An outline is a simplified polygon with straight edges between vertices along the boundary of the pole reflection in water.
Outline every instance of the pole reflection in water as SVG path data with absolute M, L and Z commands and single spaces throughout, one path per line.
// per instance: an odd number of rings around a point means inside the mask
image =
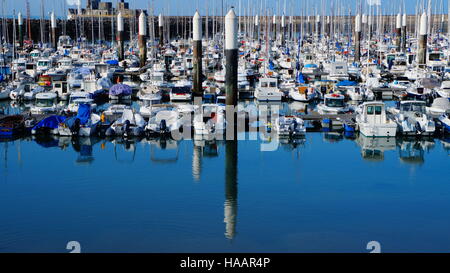
M 237 182 L 237 178 L 238 144 L 236 139 L 232 141 L 226 141 L 225 168 L 225 196 L 224 221 L 226 225 L 225 237 L 230 240 L 234 238 L 236 233 L 237 211 L 238 206 L 237 201 L 238 187 Z
M 211 158 L 218 157 L 218 148 L 216 140 L 194 140 L 193 154 L 192 163 L 192 171 L 193 179 L 197 182 L 201 180 L 202 168 L 203 162 L 203 158 Z
M 202 149 L 203 149 L 201 141 L 194 141 L 193 155 L 192 164 L 192 173 L 194 181 L 199 182 L 201 178 L 202 164 Z

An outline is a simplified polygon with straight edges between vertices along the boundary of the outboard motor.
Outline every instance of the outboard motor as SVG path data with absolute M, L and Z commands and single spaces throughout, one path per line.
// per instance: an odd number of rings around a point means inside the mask
M 294 136 L 297 130 L 298 125 L 297 120 L 294 119 L 292 124 L 290 126 L 290 132 L 289 132 L 292 137 L 293 134 Z
M 422 134 L 424 130 L 422 128 L 419 122 L 416 122 L 415 127 L 418 133 L 421 134 Z
M 168 129 L 167 125 L 166 120 L 161 120 L 160 125 L 160 132 L 161 134 L 165 134 L 168 133 Z
M 76 118 L 73 124 L 70 129 L 71 130 L 72 136 L 78 136 L 81 125 L 80 124 L 80 119 L 78 118 Z
M 130 130 L 130 121 L 128 120 L 126 120 L 123 127 L 123 133 L 124 137 L 128 137 L 128 134 Z

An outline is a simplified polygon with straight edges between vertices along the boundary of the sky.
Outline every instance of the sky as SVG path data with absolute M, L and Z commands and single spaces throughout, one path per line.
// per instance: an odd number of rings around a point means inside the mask
M 155 7 L 155 14 L 188 15 L 194 14 L 195 10 L 198 9 L 201 15 L 205 15 L 208 8 L 210 16 L 216 9 L 216 14 L 220 15 L 221 11 L 222 1 L 226 11 L 230 6 L 234 6 L 237 13 L 239 14 L 239 0 L 127 0 L 130 4 L 131 8 L 138 9 L 147 9 L 153 2 Z M 254 14 L 261 9 L 261 2 L 265 8 L 267 6 L 270 14 L 281 14 L 285 10 L 287 15 L 302 15 L 305 11 L 311 15 L 316 14 L 315 10 L 321 10 L 320 3 L 323 2 L 325 7 L 326 12 L 330 11 L 330 7 L 332 0 L 241 0 L 241 14 L 249 6 L 254 10 Z M 416 4 L 421 1 L 428 2 L 428 0 L 380 0 L 382 9 L 388 12 L 395 11 L 396 14 L 401 6 L 405 6 L 407 13 L 411 14 L 415 13 Z M 43 0 L 45 9 L 44 9 L 46 16 L 50 11 L 54 11 L 58 17 L 64 17 L 66 14 L 64 7 L 64 3 L 68 0 Z M 5 14 L 12 16 L 13 10 L 26 14 L 25 4 L 26 0 L 3 0 Z M 375 0 L 333 0 L 336 7 L 342 7 L 346 10 L 352 9 L 354 14 L 358 2 L 362 2 L 364 7 L 367 1 L 377 1 Z M 433 10 L 439 13 L 443 9 L 447 14 L 447 2 L 450 0 L 432 0 Z M 40 16 L 40 4 L 41 0 L 29 0 L 31 8 L 31 16 Z M 81 0 L 83 8 L 86 4 L 86 0 Z M 108 0 L 114 3 L 114 7 L 117 0 Z M 69 2 L 74 2 L 77 0 L 69 0 Z M 286 1 L 286 9 L 283 7 Z

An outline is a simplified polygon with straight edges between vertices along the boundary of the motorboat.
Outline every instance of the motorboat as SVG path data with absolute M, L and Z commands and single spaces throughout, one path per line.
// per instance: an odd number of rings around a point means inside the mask
M 4 100 L 9 98 L 10 94 L 14 89 L 15 91 L 15 88 L 11 86 L 7 85 L 3 85 L 1 86 L 0 87 L 0 100 Z
M 202 104 L 194 116 L 194 121 L 193 123 L 195 135 L 213 135 L 211 134 L 219 135 L 223 134 L 226 128 L 225 111 L 225 107 L 218 104 Z
M 273 78 L 261 78 L 258 87 L 255 89 L 254 96 L 258 101 L 281 101 L 284 94 L 280 91 L 278 87 L 278 83 L 277 79 Z
M 147 84 L 143 84 L 140 89 L 137 95 L 140 100 L 144 100 L 149 101 L 152 103 L 157 103 L 161 102 L 162 98 L 162 94 L 159 88 L 158 87 Z
M 0 137 L 10 137 L 18 134 L 24 131 L 25 129 L 25 118 L 21 115 L 9 115 L 11 116 L 6 116 L 2 118 L 0 118 Z
M 58 128 L 61 123 L 62 123 L 66 120 L 65 116 L 56 115 L 52 115 L 52 116 L 47 117 L 40 121 L 31 129 L 31 133 L 34 135 L 58 135 L 59 133 Z
M 138 113 L 134 112 L 134 110 L 130 109 L 125 109 L 123 112 L 122 117 L 115 121 L 106 132 L 106 136 L 121 136 L 125 137 L 132 136 L 139 136 L 143 134 L 146 123 L 142 116 Z
M 295 101 L 305 102 L 309 102 L 315 99 L 319 98 L 319 95 L 315 88 L 310 86 L 303 85 L 303 86 L 294 87 L 289 90 L 289 98 L 290 98 Z
M 344 88 L 346 93 L 350 100 L 355 101 L 369 101 L 374 100 L 375 97 L 373 92 L 371 89 L 367 89 L 360 86 L 349 86 Z
M 78 111 L 76 116 L 66 119 L 64 123 L 60 123 L 58 127 L 58 131 L 59 135 L 64 136 L 73 136 L 88 137 L 92 136 L 97 132 L 97 128 L 101 120 L 100 116 L 92 112 L 91 105 L 87 104 L 79 104 Z
M 36 85 L 32 86 L 30 86 L 29 90 L 24 92 L 23 95 L 23 99 L 27 101 L 31 101 L 35 99 L 37 94 L 42 93 L 46 91 L 44 87 Z
M 431 116 L 436 118 L 439 117 L 449 111 L 450 111 L 450 102 L 447 98 L 439 97 L 437 98 L 435 98 L 431 106 L 430 107 L 426 107 L 426 110 L 427 114 Z
M 190 101 L 192 98 L 192 94 L 191 87 L 187 86 L 175 86 L 171 89 L 170 94 L 170 100 L 173 101 Z
M 415 136 L 420 135 L 430 135 L 434 134 L 435 130 L 435 124 L 433 120 L 426 112 L 426 106 L 425 102 L 421 101 L 401 101 L 398 109 L 394 108 L 390 108 L 389 112 L 394 115 L 394 119 L 398 126 L 399 132 L 403 135 L 411 135 Z
M 53 114 L 57 112 L 60 108 L 57 105 L 57 94 L 54 92 L 42 92 L 37 94 L 36 93 L 36 98 L 35 105 L 30 109 L 31 113 L 32 114 L 36 115 L 43 114 Z
M 149 120 L 147 125 L 145 128 L 145 133 L 148 135 L 166 135 L 170 134 L 175 131 L 180 130 L 182 124 L 181 122 L 181 118 L 180 114 L 177 110 L 173 109 L 161 109 L 154 112 L 153 111 L 152 116 Z
M 441 84 L 440 88 L 435 89 L 436 94 L 440 97 L 445 98 L 449 100 L 450 100 L 450 81 L 443 81 Z
M 446 113 L 441 115 L 438 119 L 438 121 L 442 127 L 444 133 L 450 133 L 450 113 L 448 112 Z
M 317 105 L 317 111 L 322 115 L 329 114 L 333 114 L 335 115 L 345 113 L 351 111 L 345 102 L 345 98 L 344 95 L 340 94 L 333 93 L 331 94 L 326 94 L 324 98 L 324 102 Z
M 383 102 L 366 102 L 359 106 L 357 110 L 356 122 L 358 127 L 361 134 L 368 137 L 395 137 L 397 130 L 397 123 L 388 118 L 385 105 Z
M 276 118 L 273 128 L 279 137 L 300 137 L 305 135 L 306 133 L 306 129 L 304 121 L 300 117 L 296 116 L 281 116 Z
M 109 99 L 112 100 L 118 101 L 119 100 L 131 100 L 132 92 L 132 88 L 129 86 L 125 84 L 116 84 L 112 86 L 109 91 Z

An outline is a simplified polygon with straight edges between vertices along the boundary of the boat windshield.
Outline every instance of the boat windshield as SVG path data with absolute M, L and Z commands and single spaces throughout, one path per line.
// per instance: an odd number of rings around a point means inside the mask
M 49 107 L 53 106 L 54 102 L 52 99 L 36 99 L 36 106 L 39 107 Z
M 426 104 L 417 102 L 415 103 L 406 103 L 401 105 L 401 109 L 400 110 L 404 112 L 416 112 L 425 113 L 425 105 Z
M 160 82 L 164 81 L 163 76 L 151 76 L 151 80 L 154 81 L 162 81 Z
M 175 87 L 172 89 L 172 93 L 177 94 L 187 94 L 191 93 L 190 88 L 188 87 Z
M 325 105 L 328 107 L 344 107 L 344 101 L 343 99 L 327 98 L 325 102 Z
M 38 66 L 48 66 L 48 62 L 46 61 L 39 61 L 38 64 Z

